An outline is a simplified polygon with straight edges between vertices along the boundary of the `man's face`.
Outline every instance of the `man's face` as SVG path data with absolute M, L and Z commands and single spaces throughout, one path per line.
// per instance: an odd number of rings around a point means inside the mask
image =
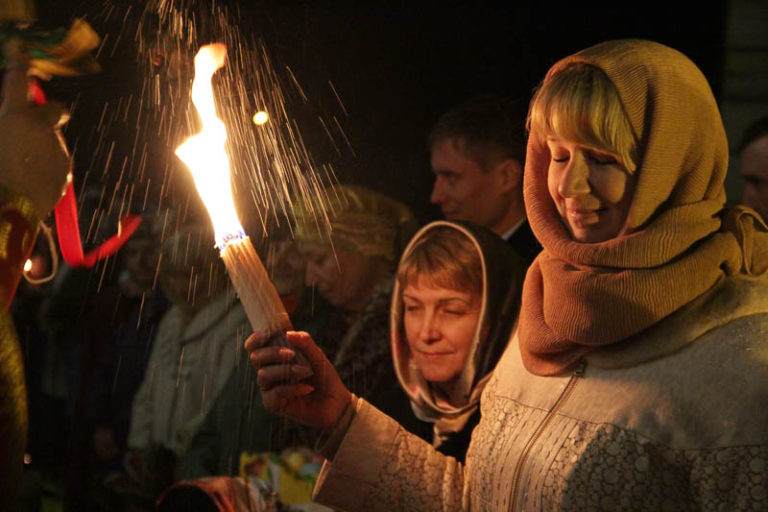
M 129 240 L 123 248 L 123 257 L 124 265 L 138 285 L 146 289 L 150 288 L 153 284 L 158 258 L 158 252 L 157 245 L 154 241 L 147 239 L 138 239 L 134 240 Z
M 744 148 L 741 154 L 740 169 L 744 184 L 742 203 L 756 210 L 764 219 L 768 220 L 768 134 L 753 141 Z
M 445 218 L 449 220 L 464 220 L 485 226 L 496 231 L 510 207 L 508 193 L 505 188 L 499 186 L 501 170 L 499 166 L 492 169 L 484 170 L 479 163 L 468 156 L 464 150 L 464 140 L 446 139 L 435 144 L 431 151 L 431 167 L 436 176 L 430 200 L 434 204 L 439 205 Z

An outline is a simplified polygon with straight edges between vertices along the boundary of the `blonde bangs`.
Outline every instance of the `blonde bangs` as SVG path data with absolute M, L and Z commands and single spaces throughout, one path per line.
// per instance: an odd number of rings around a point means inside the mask
M 576 63 L 564 68 L 543 82 L 536 92 L 532 100 L 528 120 L 528 130 L 552 135 L 581 144 L 592 146 L 604 151 L 617 155 L 626 169 L 632 173 L 637 167 L 637 143 L 615 87 L 601 70 L 593 66 L 581 63 Z
M 482 294 L 482 273 L 479 253 L 473 242 L 465 235 L 455 229 L 439 227 L 428 231 L 405 257 L 398 268 L 396 278 L 402 290 L 409 284 L 415 284 L 420 280 L 427 285 L 478 294 Z
M 463 276 L 451 269 L 444 267 L 423 266 L 424 260 L 420 261 L 414 261 L 404 267 L 398 274 L 398 282 L 403 290 L 409 285 L 415 286 L 420 283 L 421 285 L 436 288 L 443 288 L 453 290 L 467 291 L 467 287 L 473 287 L 474 283 L 469 282 L 467 279 L 462 279 Z

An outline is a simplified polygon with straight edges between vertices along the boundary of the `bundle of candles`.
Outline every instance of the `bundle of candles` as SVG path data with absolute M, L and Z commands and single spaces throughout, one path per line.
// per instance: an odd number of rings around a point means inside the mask
M 211 44 L 202 47 L 194 58 L 195 76 L 192 87 L 192 101 L 201 119 L 202 129 L 199 133 L 189 138 L 176 149 L 176 154 L 192 172 L 196 187 L 211 217 L 215 234 L 215 242 L 228 273 L 254 331 L 271 335 L 274 340 L 285 343 L 283 334 L 292 327 L 289 317 L 278 294 L 249 238 L 244 231 L 235 210 L 230 181 L 230 163 L 225 148 L 227 138 L 225 125 L 216 113 L 212 85 L 213 74 L 224 65 L 226 58 L 226 47 L 222 44 Z

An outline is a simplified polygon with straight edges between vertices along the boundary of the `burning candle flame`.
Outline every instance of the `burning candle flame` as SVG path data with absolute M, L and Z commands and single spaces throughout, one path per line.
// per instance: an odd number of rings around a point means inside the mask
M 201 119 L 202 129 L 199 133 L 187 139 L 174 152 L 186 165 L 192 173 L 196 187 L 210 215 L 214 229 L 217 247 L 222 250 L 229 241 L 242 239 L 245 235 L 235 209 L 231 188 L 229 159 L 225 149 L 227 138 L 224 122 L 217 116 L 214 100 L 212 81 L 213 74 L 224 65 L 226 58 L 226 46 L 218 43 L 203 46 L 194 58 L 195 76 L 192 87 L 192 101 Z

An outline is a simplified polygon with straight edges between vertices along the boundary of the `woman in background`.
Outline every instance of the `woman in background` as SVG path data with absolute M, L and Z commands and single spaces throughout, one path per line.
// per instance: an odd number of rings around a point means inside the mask
M 407 429 L 428 441 L 441 452 L 463 462 L 473 429 L 480 419 L 479 402 L 482 391 L 508 341 L 517 318 L 524 271 L 523 262 L 506 242 L 485 228 L 470 223 L 437 221 L 422 228 L 413 238 L 406 249 L 399 265 L 393 292 L 391 327 L 391 344 L 395 370 L 408 400 L 395 400 L 382 409 Z
M 391 362 L 390 350 L 388 342 L 390 307 L 395 267 L 405 241 L 409 240 L 415 229 L 415 218 L 405 205 L 373 190 L 353 185 L 337 185 L 326 190 L 328 218 L 327 227 L 317 221 L 313 212 L 299 203 L 295 209 L 295 239 L 306 264 L 305 284 L 311 287 L 333 307 L 318 333 L 317 340 L 346 385 L 378 406 L 398 385 Z

